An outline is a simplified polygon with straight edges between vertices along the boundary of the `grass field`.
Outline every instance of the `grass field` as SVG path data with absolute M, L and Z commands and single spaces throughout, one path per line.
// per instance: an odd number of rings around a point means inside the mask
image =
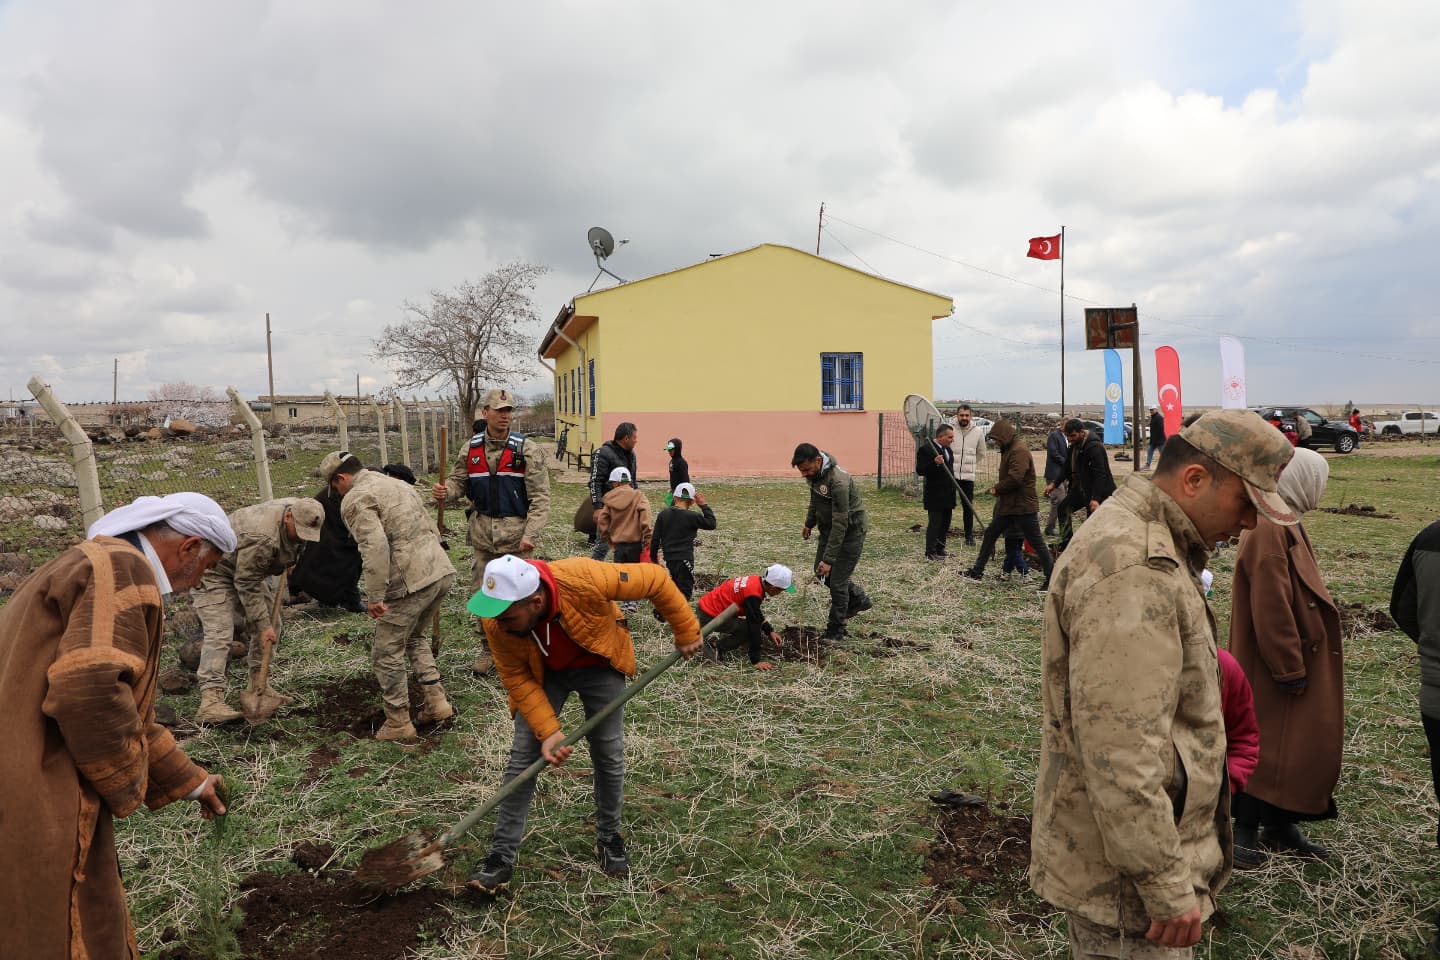
M 625 830 L 635 870 L 625 882 L 606 878 L 594 863 L 588 757 L 582 747 L 563 770 L 542 774 L 511 896 L 484 905 L 458 895 L 466 873 L 487 850 L 489 822 L 457 846 L 450 867 L 420 885 L 440 892 L 415 954 L 421 957 L 1041 957 L 1066 955 L 1063 924 L 1027 891 L 1011 846 L 950 848 L 956 825 L 926 797 L 945 785 L 980 792 L 1001 817 L 1027 813 L 1037 760 L 1042 596 L 1016 583 L 964 581 L 957 572 L 974 551 L 952 542 L 955 558 L 944 566 L 924 563 L 917 501 L 868 489 L 872 530 L 858 577 L 875 596 L 875 609 L 852 624 L 852 645 L 818 663 L 786 661 L 765 675 L 741 661 L 684 664 L 664 676 L 628 707 Z M 180 729 L 187 751 L 228 778 L 234 795 L 225 848 L 216 857 L 209 828 L 188 807 L 136 815 L 116 826 L 142 951 L 156 955 L 241 898 L 240 879 L 257 871 L 291 872 L 296 845 L 333 848 L 329 872 L 353 866 L 365 849 L 418 827 L 443 829 L 497 788 L 512 730 L 499 682 L 470 677 L 471 629 L 459 589 L 447 599 L 440 668 L 460 714 L 453 728 L 409 749 L 357 737 L 326 713 L 340 684 L 368 679 L 368 622 L 356 615 L 297 613 L 288 623 L 275 667 L 275 682 L 299 700 L 291 712 L 257 729 Z M 1434 515 L 1440 459 L 1426 455 L 1334 458 L 1325 507 L 1357 502 L 1396 519 L 1314 512 L 1306 522 L 1332 591 L 1348 612 L 1346 761 L 1337 799 L 1342 816 L 1311 831 L 1338 853 L 1331 863 L 1283 861 L 1233 879 L 1197 953 L 1203 957 L 1415 957 L 1440 899 L 1435 807 L 1415 701 L 1418 672 L 1413 644 L 1399 632 L 1374 629 L 1405 545 Z M 792 481 L 706 484 L 721 529 L 703 535 L 696 571 L 733 576 L 778 560 L 808 570 L 812 547 L 798 537 L 807 497 L 799 477 Z M 583 487 L 559 481 L 543 553 L 555 558 L 581 552 L 584 539 L 567 528 Z M 806 576 L 795 593 L 768 602 L 775 623 L 823 626 L 827 593 Z M 668 651 L 668 636 L 645 611 L 632 619 L 641 667 Z M 927 874 L 927 860 L 995 856 L 995 869 Z M 296 462 L 277 465 L 276 492 L 309 492 L 315 484 Z M 1215 560 L 1217 616 L 1227 621 L 1231 551 Z M 197 706 L 194 693 L 167 700 L 184 718 Z M 456 543 L 451 556 L 468 577 L 468 550 Z M 575 704 L 561 721 L 577 725 Z

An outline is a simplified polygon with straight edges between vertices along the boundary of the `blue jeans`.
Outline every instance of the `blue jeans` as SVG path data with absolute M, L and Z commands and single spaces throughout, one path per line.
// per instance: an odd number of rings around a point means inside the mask
M 597 839 L 607 841 L 619 832 L 623 798 L 624 758 L 623 707 L 587 735 L 593 769 Z M 571 692 L 579 694 L 587 719 L 624 692 L 626 683 L 624 675 L 610 667 L 587 667 L 574 669 L 546 671 L 543 685 L 547 698 L 558 717 Z M 537 778 L 532 778 L 499 806 L 491 851 L 513 866 L 524 834 L 528 813 L 536 788 Z M 508 783 L 541 757 L 541 743 L 519 711 L 514 714 L 514 736 L 509 760 L 502 782 Z

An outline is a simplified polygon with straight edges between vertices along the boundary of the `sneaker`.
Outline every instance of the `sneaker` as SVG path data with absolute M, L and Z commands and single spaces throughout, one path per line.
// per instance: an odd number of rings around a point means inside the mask
M 975 546 L 975 540 L 973 536 L 969 536 L 967 535 L 964 541 L 966 546 Z
M 965 578 L 976 581 L 981 581 L 983 578 L 983 574 L 972 569 L 966 569 L 960 573 Z
M 489 896 L 495 896 L 509 885 L 513 872 L 513 866 L 505 861 L 498 853 L 491 852 L 481 867 L 471 874 L 467 881 L 468 887 Z
M 870 610 L 873 606 L 873 600 L 867 595 L 866 599 L 861 603 L 851 606 L 847 613 L 847 620 L 859 614 Z
M 836 646 L 843 642 L 848 636 L 848 632 L 844 626 L 838 627 L 828 627 L 818 640 L 820 646 L 825 647 Z
M 613 877 L 625 877 L 630 873 L 630 866 L 622 835 L 616 834 L 608 840 L 597 840 L 596 850 L 598 859 L 602 870 L 606 875 Z
M 626 601 L 619 603 L 622 610 L 628 613 L 635 613 L 639 608 L 638 601 Z

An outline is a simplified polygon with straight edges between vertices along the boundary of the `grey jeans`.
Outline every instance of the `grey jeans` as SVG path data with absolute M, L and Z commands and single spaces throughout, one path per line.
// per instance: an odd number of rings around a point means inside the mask
M 624 758 L 623 707 L 587 735 L 593 770 L 597 839 L 607 841 L 619 832 L 623 800 Z M 587 667 L 574 669 L 546 671 L 543 685 L 549 703 L 558 717 L 571 692 L 579 694 L 587 719 L 624 692 L 626 683 L 624 675 L 610 667 Z M 491 850 L 513 866 L 523 837 L 529 810 L 536 787 L 536 778 L 532 778 L 500 805 Z M 540 743 L 522 713 L 516 711 L 514 718 L 514 736 L 509 760 L 502 782 L 508 783 L 541 757 Z

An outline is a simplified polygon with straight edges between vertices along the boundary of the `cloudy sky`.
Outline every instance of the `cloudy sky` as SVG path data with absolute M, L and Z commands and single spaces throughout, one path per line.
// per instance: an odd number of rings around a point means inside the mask
M 849 265 L 954 297 L 955 317 L 935 322 L 935 392 L 940 399 L 1059 400 L 1059 263 L 1026 259 L 1027 238 L 1066 229 L 1067 398 L 1098 402 L 1104 389 L 1099 355 L 1078 349 L 1085 305 L 1139 304 L 1152 394 L 1153 346 L 1178 348 L 1188 402 L 1219 403 L 1219 335 L 1245 342 L 1252 402 L 1440 403 L 1440 6 L 1433 0 L 1038 0 L 1024 4 L 823 2 L 642 3 L 134 2 L 0 1 L 0 397 L 20 396 L 36 374 L 68 401 L 109 399 L 115 358 L 122 400 L 177 379 L 254 396 L 266 391 L 264 313 L 273 317 L 278 392 L 377 390 L 393 380 L 370 343 L 403 303 L 521 257 L 550 267 L 536 300 L 546 320 L 595 276 L 583 237 L 594 224 L 631 240 L 609 263 L 622 277 L 638 278 L 767 241 L 814 250 L 819 205 L 826 204 L 821 253 Z

